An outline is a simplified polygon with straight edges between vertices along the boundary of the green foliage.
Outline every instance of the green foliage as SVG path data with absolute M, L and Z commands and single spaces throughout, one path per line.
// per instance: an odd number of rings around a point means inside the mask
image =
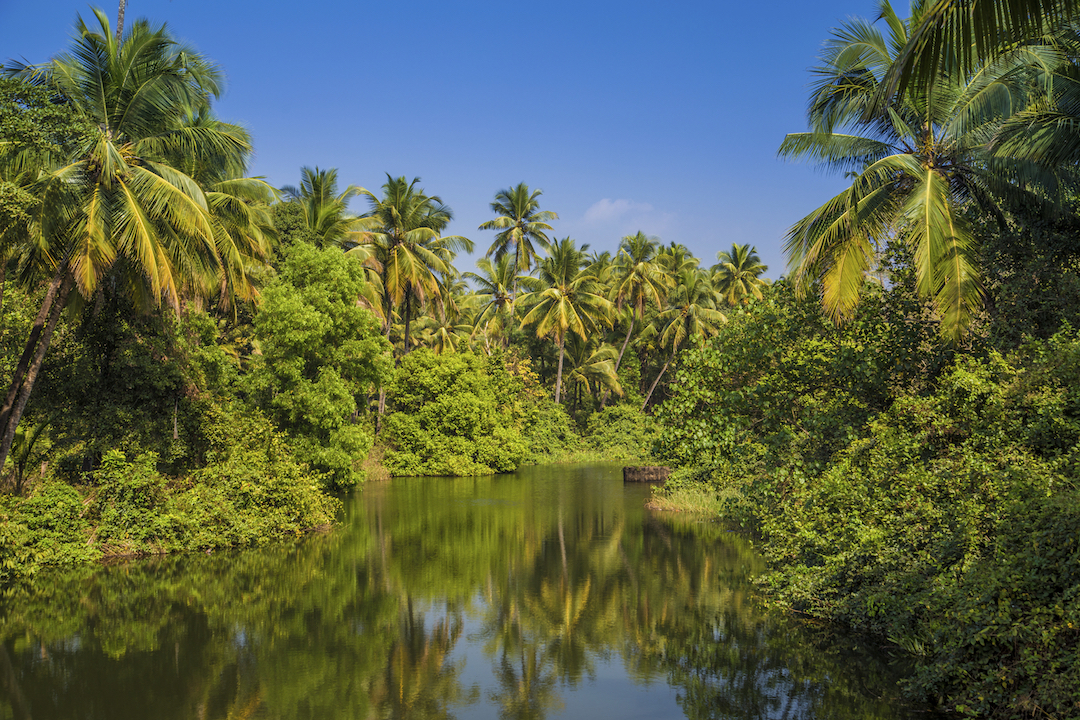
M 523 431 L 527 439 L 529 448 L 528 463 L 535 464 L 564 461 L 567 457 L 575 457 L 577 453 L 585 449 L 585 443 L 564 406 L 546 396 L 535 400 L 527 412 L 525 426 Z
M 659 443 L 659 454 L 670 463 L 720 469 L 737 467 L 739 472 L 767 478 L 778 469 L 800 475 L 821 469 L 833 454 L 860 434 L 866 421 L 906 390 L 919 387 L 931 379 L 948 356 L 934 336 L 932 327 L 903 321 L 905 316 L 921 305 L 902 286 L 887 294 L 870 292 L 857 316 L 839 330 L 823 319 L 813 300 L 800 300 L 788 284 L 781 282 L 766 289 L 763 301 L 736 308 L 714 339 L 699 343 L 684 352 L 677 367 L 669 398 L 656 414 L 663 431 Z
M 208 464 L 180 480 L 160 475 L 156 455 L 144 452 L 129 461 L 121 451 L 105 452 L 100 468 L 86 476 L 87 484 L 79 488 L 52 478 L 38 484 L 28 497 L 0 496 L 0 582 L 8 581 L 42 566 L 85 562 L 108 556 L 202 550 L 260 544 L 281 537 L 294 537 L 308 530 L 334 522 L 339 503 L 322 492 L 316 478 L 304 472 L 292 456 L 283 436 L 263 417 L 234 403 L 223 401 L 203 416 L 209 441 Z
M 649 457 L 653 446 L 659 434 L 659 426 L 653 417 L 642 412 L 637 404 L 626 403 L 609 407 L 594 413 L 587 419 L 586 440 L 590 446 L 601 453 L 605 459 L 613 461 L 634 460 Z
M 365 410 L 367 394 L 373 392 L 388 375 L 390 367 L 389 345 L 380 333 L 379 324 L 370 312 L 356 304 L 365 287 L 362 265 L 334 249 L 320 250 L 305 244 L 297 244 L 287 251 L 279 278 L 264 291 L 262 304 L 255 318 L 256 333 L 262 351 L 247 382 L 255 401 L 287 432 L 296 455 L 316 472 L 325 474 L 330 486 L 347 487 L 363 480 L 358 466 L 373 446 L 373 434 Z
M 383 462 L 393 475 L 480 475 L 513 471 L 522 463 L 529 449 L 522 432 L 521 397 L 525 389 L 524 382 L 505 368 L 501 354 L 488 359 L 469 353 L 438 355 L 422 348 L 403 358 L 388 393 L 392 412 L 386 417 L 384 433 L 389 446 Z
M 304 208 L 297 202 L 278 202 L 271 209 L 273 223 L 283 252 L 295 244 L 304 244 L 315 245 L 317 239 L 314 231 L 307 226 Z
M 1080 695 L 1080 626 L 1075 613 L 1080 584 L 1076 542 L 1080 492 L 1080 337 L 1069 328 L 1045 341 L 1029 341 L 1013 355 L 959 356 L 922 392 L 909 392 L 919 374 L 903 372 L 904 357 L 890 357 L 880 348 L 864 359 L 842 340 L 830 360 L 805 352 L 815 344 L 805 339 L 765 354 L 758 374 L 742 374 L 737 393 L 722 381 L 740 370 L 738 349 L 724 343 L 724 332 L 711 345 L 725 347 L 722 358 L 701 346 L 680 369 L 685 379 L 667 407 L 662 447 L 687 466 L 698 450 L 705 461 L 679 474 L 666 493 L 696 487 L 713 493 L 728 516 L 756 525 L 772 568 L 768 583 L 778 603 L 888 638 L 917 655 L 917 671 L 906 687 L 914 694 L 935 697 L 955 711 L 980 716 L 1031 715 L 1036 707 L 1051 715 L 1070 716 Z M 798 358 L 787 385 L 770 384 L 789 360 Z M 789 427 L 769 408 L 780 399 Z M 873 394 L 877 382 L 890 394 Z
M 0 77 L 0 155 L 28 153 L 36 157 L 70 152 L 91 132 L 92 124 L 80 114 L 60 95 L 45 86 L 31 84 L 15 78 Z

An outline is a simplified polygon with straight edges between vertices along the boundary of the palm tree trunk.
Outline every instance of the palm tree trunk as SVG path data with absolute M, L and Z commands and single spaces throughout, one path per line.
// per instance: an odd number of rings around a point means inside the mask
M 54 298 L 47 322 L 35 349 L 32 360 L 18 390 L 18 397 L 7 418 L 0 447 L 0 469 L 4 466 L 12 445 L 18 424 L 24 411 L 49 345 L 54 328 L 64 307 L 65 300 L 72 285 L 72 277 L 65 272 L 59 289 Z
M 408 286 L 405 291 L 404 314 L 404 347 L 402 355 L 407 355 L 410 351 L 410 332 L 411 310 L 411 292 Z
M 561 391 L 562 376 L 564 353 L 564 337 L 560 337 L 558 346 L 559 348 L 559 353 L 557 375 L 555 390 L 555 395 L 554 399 L 556 403 L 560 403 Z
M 3 316 L 3 302 L 5 286 L 7 262 L 5 261 L 0 264 L 0 328 L 3 324 L 2 320 Z
M 619 352 L 615 366 L 615 372 L 617 373 L 621 363 L 621 360 L 629 343 L 635 324 L 635 319 L 632 315 L 629 329 Z
M 118 45 L 120 43 L 123 30 L 126 6 L 126 0 L 119 0 L 116 30 L 116 41 Z
M 641 409 L 643 413 L 647 406 L 655 389 L 664 373 L 665 373 L 670 363 L 674 356 L 674 351 L 666 363 L 664 365 L 651 386 L 645 399 Z
M 617 376 L 619 368 L 621 364 L 621 360 L 628 346 L 635 324 L 635 319 L 632 314 L 630 326 L 627 333 L 618 355 L 614 370 Z M 605 388 L 600 400 L 600 409 L 603 410 L 611 391 Z

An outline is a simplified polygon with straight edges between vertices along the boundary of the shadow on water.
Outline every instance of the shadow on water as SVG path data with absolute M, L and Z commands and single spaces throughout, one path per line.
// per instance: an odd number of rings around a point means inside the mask
M 752 580 L 762 562 L 745 540 L 710 524 L 643 510 L 647 487 L 623 485 L 619 467 L 536 467 L 506 477 L 410 479 L 366 487 L 346 499 L 345 522 L 332 532 L 253 551 L 147 560 L 40 575 L 32 586 L 8 590 L 0 616 L 0 720 L 70 718 L 472 718 L 619 717 L 896 719 L 910 717 L 896 701 L 894 670 L 870 650 L 832 630 L 762 611 L 754 602 Z

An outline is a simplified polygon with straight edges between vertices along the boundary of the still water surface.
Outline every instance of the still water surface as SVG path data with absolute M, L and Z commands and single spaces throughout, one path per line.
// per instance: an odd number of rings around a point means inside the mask
M 836 631 L 762 611 L 753 600 L 752 580 L 762 563 L 745 540 L 712 524 L 646 511 L 647 486 L 622 484 L 620 467 L 538 467 L 495 478 L 401 480 L 367 487 L 345 499 L 345 521 L 331 532 L 267 549 L 135 562 L 50 574 L 4 601 L 0 614 L 0 718 L 232 719 L 251 718 L 703 718 L 902 719 L 925 716 L 897 704 L 894 671 L 883 658 Z

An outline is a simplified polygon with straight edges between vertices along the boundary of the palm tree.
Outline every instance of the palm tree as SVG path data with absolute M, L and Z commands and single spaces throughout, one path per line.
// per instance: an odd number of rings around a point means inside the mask
M 332 245 L 348 248 L 357 245 L 361 239 L 361 228 L 358 217 L 348 212 L 348 199 L 362 194 L 359 187 L 350 184 L 343 192 L 338 193 L 337 169 L 322 170 L 318 166 L 314 168 L 306 167 L 301 168 L 301 182 L 299 187 L 287 186 L 281 189 L 287 199 L 298 204 L 303 210 L 306 224 L 315 236 L 317 248 Z
M 500 230 L 484 257 L 494 256 L 496 261 L 508 254 L 513 256 L 515 272 L 519 274 L 527 274 L 539 258 L 533 243 L 546 247 L 551 243 L 545 232 L 553 230 L 548 221 L 558 219 L 557 213 L 539 210 L 538 198 L 543 192 L 539 189 L 531 192 L 524 182 L 513 187 L 499 191 L 490 207 L 499 217 L 481 224 L 479 230 Z M 515 300 L 517 295 L 516 279 L 512 291 Z
M 189 120 L 209 108 L 210 98 L 219 94 L 221 75 L 216 67 L 196 52 L 172 39 L 164 26 L 152 29 L 145 20 L 136 21 L 119 41 L 111 31 L 105 14 L 95 9 L 97 26 L 91 29 L 80 17 L 72 51 L 39 68 L 15 63 L 4 69 L 7 74 L 50 86 L 69 101 L 72 112 L 86 118 L 93 129 L 76 150 L 54 164 L 41 167 L 36 180 L 26 188 L 36 200 L 34 217 L 23 233 L 22 263 L 52 275 L 46 294 L 0 412 L 0 467 L 4 462 L 57 321 L 72 288 L 83 298 L 92 298 L 102 277 L 119 266 L 137 301 L 178 303 L 182 290 L 196 291 L 221 284 L 221 277 L 244 263 L 249 248 L 229 245 L 239 239 L 223 229 L 199 183 L 174 164 L 177 157 L 217 158 L 217 166 L 238 168 L 252 149 L 245 135 L 228 129 L 194 124 Z
M 877 99 L 878 109 L 882 109 L 915 86 L 928 87 L 934 84 L 939 76 L 968 75 L 1019 43 L 1046 35 L 1074 20 L 1080 10 L 1080 0 L 934 0 L 927 2 L 916 23 L 912 23 L 906 42 L 889 68 Z
M 260 178 L 246 177 L 248 157 L 233 154 L 223 155 L 208 148 L 176 148 L 177 152 L 169 160 L 170 164 L 195 180 L 203 191 L 212 217 L 218 254 L 223 263 L 218 281 L 188 295 L 194 298 L 217 296 L 217 303 L 224 308 L 230 307 L 234 298 L 241 301 L 253 301 L 259 292 L 250 272 L 263 269 L 276 237 L 270 207 L 277 197 L 277 191 Z M 189 116 L 184 123 L 185 129 L 200 129 L 235 137 L 239 143 L 251 146 L 250 135 L 239 126 L 222 122 L 211 115 L 208 108 L 202 108 L 199 113 Z M 151 299 L 145 299 L 142 304 L 147 305 Z
M 560 402 L 566 336 L 571 332 L 586 340 L 589 333 L 601 326 L 610 324 L 610 316 L 613 306 L 603 295 L 603 289 L 591 273 L 581 269 L 585 262 L 585 245 L 579 250 L 572 239 L 566 238 L 550 245 L 550 255 L 540 260 L 537 278 L 522 278 L 532 290 L 522 296 L 521 301 L 530 309 L 521 322 L 521 328 L 535 324 L 537 338 L 553 336 L 559 351 L 557 375 L 554 399 Z
M 880 110 L 875 104 L 896 61 L 910 39 L 910 27 L 920 27 L 931 6 L 914 1 L 910 21 L 901 21 L 887 1 L 881 3 L 881 17 L 887 22 L 887 36 L 869 22 L 856 19 L 844 24 L 826 45 L 809 109 L 810 132 L 787 135 L 779 151 L 783 157 L 815 160 L 835 169 L 856 171 L 852 185 L 791 227 L 785 245 L 793 278 L 802 289 L 820 280 L 825 311 L 838 322 L 850 316 L 858 302 L 861 286 L 884 242 L 894 239 L 911 250 L 920 294 L 933 299 L 942 318 L 942 331 L 954 341 L 963 335 L 983 295 L 971 226 L 963 213 L 969 205 L 990 216 L 1000 216 L 1003 202 L 1053 194 L 1061 177 L 1041 166 L 989 155 L 986 143 L 1010 114 L 1028 105 L 1035 91 L 1030 74 L 1051 71 L 1059 61 L 1056 52 L 1037 46 L 1022 46 L 970 74 L 938 75 L 928 91 L 915 84 Z
M 483 331 L 486 348 L 491 337 L 501 338 L 503 347 L 507 347 L 508 339 L 506 330 L 509 320 L 509 310 L 512 297 L 512 288 L 518 277 L 508 255 L 505 255 L 493 263 L 488 257 L 477 260 L 476 265 L 480 273 L 466 272 L 463 276 L 474 281 L 479 287 L 475 295 L 478 305 L 474 323 L 474 333 Z
M 651 329 L 658 337 L 660 347 L 671 348 L 668 357 L 651 386 L 642 405 L 642 411 L 646 408 L 659 382 L 680 348 L 692 337 L 708 337 L 717 334 L 719 324 L 727 320 L 726 316 L 716 308 L 720 298 L 706 274 L 694 267 L 684 267 L 668 296 L 666 307 L 654 320 Z
M 361 187 L 360 194 L 368 197 L 371 207 L 363 217 L 364 230 L 362 237 L 381 267 L 384 298 L 385 334 L 389 337 L 392 314 L 398 308 L 404 323 L 404 354 L 409 352 L 411 318 L 413 311 L 439 298 L 439 274 L 452 273 L 452 262 L 458 249 L 472 250 L 472 241 L 460 236 L 441 237 L 440 233 L 452 219 L 452 210 L 437 196 L 429 196 L 417 185 L 421 179 L 415 178 L 410 182 L 403 177 L 393 178 L 388 174 L 381 198 Z
M 662 307 L 667 288 L 671 285 L 671 276 L 658 257 L 659 238 L 647 236 L 639 230 L 634 236 L 623 236 L 615 263 L 615 279 L 612 294 L 616 307 L 621 311 L 625 307 L 630 309 L 630 320 L 627 332 L 617 357 L 614 368 L 617 373 L 637 322 L 644 320 L 646 307 L 650 302 L 658 308 Z
M 575 341 L 571 335 L 567 352 L 571 362 L 571 368 L 568 374 L 569 386 L 575 389 L 573 408 L 575 412 L 582 391 L 590 394 L 603 388 L 605 393 L 612 392 L 620 396 L 624 394 L 618 379 L 615 363 L 617 355 L 615 348 L 607 343 L 596 344 L 581 340 Z
M 769 268 L 762 264 L 755 248 L 748 245 L 733 244 L 731 252 L 721 251 L 717 253 L 718 264 L 712 267 L 712 280 L 717 290 L 730 307 L 741 303 L 746 304 L 750 295 L 760 300 L 762 297 L 761 288 L 767 285 L 767 281 L 758 277 Z

